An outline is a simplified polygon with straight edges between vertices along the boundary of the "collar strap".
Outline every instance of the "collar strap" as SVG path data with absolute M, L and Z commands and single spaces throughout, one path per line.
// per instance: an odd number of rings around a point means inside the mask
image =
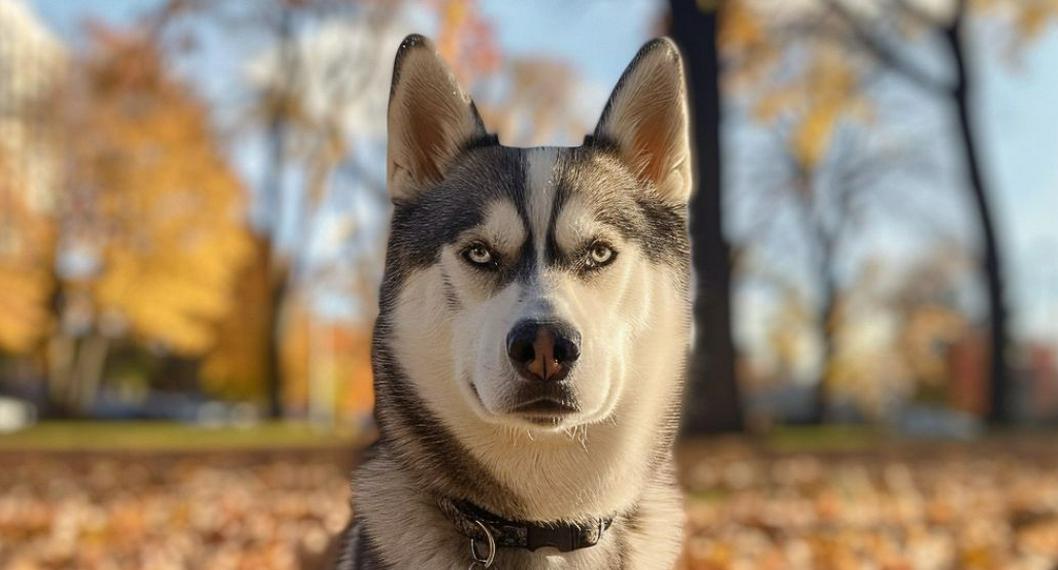
M 599 518 L 585 524 L 560 522 L 548 523 L 539 523 L 507 520 L 465 501 L 456 501 L 443 498 L 438 500 L 439 508 L 461 533 L 474 541 L 489 542 L 485 532 L 488 532 L 497 547 L 520 548 L 532 551 L 545 547 L 553 547 L 564 553 L 596 545 L 613 522 L 613 517 Z

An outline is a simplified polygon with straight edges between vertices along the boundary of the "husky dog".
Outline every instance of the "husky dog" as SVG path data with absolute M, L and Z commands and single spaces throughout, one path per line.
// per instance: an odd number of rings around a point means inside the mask
M 679 51 L 668 38 L 646 43 L 621 77 L 594 131 L 579 148 L 511 148 L 489 135 L 474 105 L 428 40 L 415 34 L 403 42 L 396 57 L 388 114 L 388 188 L 394 208 L 373 346 L 379 440 L 354 477 L 354 519 L 344 536 L 338 567 L 366 569 L 672 569 L 681 549 L 684 514 L 674 474 L 673 449 L 690 331 L 688 201 L 693 186 L 684 77 Z

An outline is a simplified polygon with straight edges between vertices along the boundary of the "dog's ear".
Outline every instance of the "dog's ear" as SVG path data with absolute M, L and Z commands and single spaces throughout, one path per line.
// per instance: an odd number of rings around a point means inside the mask
M 431 42 L 421 35 L 413 34 L 404 39 L 395 58 L 388 113 L 387 181 L 391 200 L 398 202 L 412 198 L 420 191 L 441 180 L 447 166 L 465 144 L 487 134 L 471 99 L 464 92 L 450 69 L 441 58 Z
M 658 38 L 643 46 L 622 75 L 605 108 L 593 136 L 598 143 L 614 145 L 619 155 L 641 181 L 652 187 L 662 199 L 678 202 L 687 202 L 693 188 L 691 147 L 689 137 L 689 123 L 684 73 L 680 54 L 675 44 L 667 38 Z

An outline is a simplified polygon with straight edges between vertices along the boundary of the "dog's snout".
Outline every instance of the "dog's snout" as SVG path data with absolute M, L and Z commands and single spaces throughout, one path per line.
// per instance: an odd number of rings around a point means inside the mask
M 523 320 L 516 324 L 507 336 L 507 353 L 514 367 L 522 377 L 534 381 L 559 381 L 565 378 L 580 355 L 580 334 L 570 326 L 561 322 Z

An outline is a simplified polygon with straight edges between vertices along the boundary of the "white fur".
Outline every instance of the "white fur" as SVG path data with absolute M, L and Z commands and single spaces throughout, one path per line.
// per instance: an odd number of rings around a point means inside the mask
M 557 149 L 544 147 L 532 149 L 528 152 L 527 186 L 530 192 L 530 198 L 528 202 L 529 218 L 533 231 L 535 243 L 534 248 L 538 257 L 542 259 L 546 246 L 546 239 L 555 196 L 556 181 L 554 177 L 554 171 Z

